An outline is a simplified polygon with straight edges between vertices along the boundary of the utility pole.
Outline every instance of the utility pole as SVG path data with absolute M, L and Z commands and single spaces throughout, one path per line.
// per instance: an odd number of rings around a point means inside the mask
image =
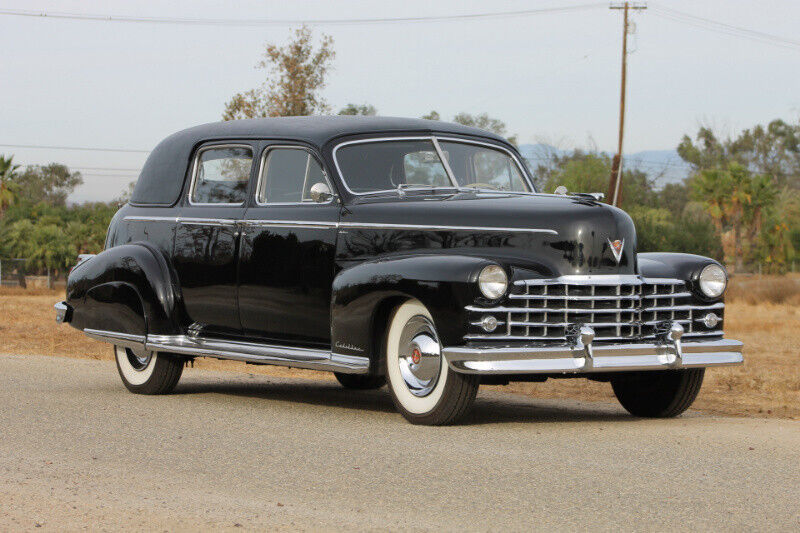
M 612 161 L 612 167 L 610 180 L 608 197 L 611 201 L 612 205 L 617 206 L 621 199 L 622 165 L 623 140 L 624 132 L 626 90 L 627 54 L 627 36 L 629 32 L 629 10 L 644 10 L 648 7 L 644 4 L 637 4 L 626 1 L 621 3 L 611 5 L 609 9 L 618 10 L 623 10 L 623 31 L 622 54 L 620 106 L 619 121 L 618 150 Z

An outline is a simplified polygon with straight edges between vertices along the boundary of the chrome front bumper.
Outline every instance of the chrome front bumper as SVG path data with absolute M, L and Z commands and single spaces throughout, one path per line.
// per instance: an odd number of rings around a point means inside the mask
M 599 345 L 586 344 L 579 342 L 573 345 L 545 347 L 524 346 L 520 347 L 471 345 L 462 347 L 445 347 L 442 352 L 450 367 L 457 372 L 475 374 L 583 373 L 691 368 L 739 364 L 743 362 L 742 349 L 743 343 L 735 340 L 721 339 L 712 341 L 627 344 Z

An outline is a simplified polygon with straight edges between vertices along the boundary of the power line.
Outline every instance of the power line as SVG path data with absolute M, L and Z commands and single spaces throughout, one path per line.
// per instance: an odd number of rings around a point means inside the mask
M 22 144 L 4 144 L 0 143 L 0 147 L 22 148 L 31 149 L 50 149 L 63 150 L 86 151 L 115 152 L 136 153 L 149 153 L 149 150 L 129 149 L 108 148 L 96 147 L 85 147 L 63 146 L 34 145 Z
M 745 27 L 737 26 L 698 16 L 657 5 L 651 5 L 654 14 L 662 18 L 686 24 L 691 26 L 732 36 L 746 38 L 766 44 L 770 44 L 784 48 L 794 50 L 800 49 L 800 41 L 787 38 L 768 33 L 750 29 Z
M 507 18 L 552 13 L 569 12 L 604 7 L 605 3 L 596 2 L 588 4 L 497 12 L 488 12 L 454 15 L 406 17 L 371 18 L 315 19 L 218 19 L 153 17 L 57 12 L 11 9 L 0 9 L 0 15 L 69 20 L 160 24 L 240 26 L 291 25 L 297 24 L 316 25 L 350 25 L 375 24 L 441 22 L 477 19 Z

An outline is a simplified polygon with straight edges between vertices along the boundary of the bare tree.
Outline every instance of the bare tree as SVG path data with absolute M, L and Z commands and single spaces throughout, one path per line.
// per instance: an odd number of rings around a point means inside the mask
M 325 78 L 335 56 L 332 37 L 323 34 L 319 47 L 315 47 L 312 31 L 305 26 L 294 31 L 294 38 L 283 47 L 272 44 L 267 45 L 263 60 L 256 66 L 267 71 L 266 80 L 260 87 L 235 95 L 226 105 L 222 120 L 231 120 L 248 118 L 322 114 L 329 111 L 329 107 L 320 94 L 325 85 Z

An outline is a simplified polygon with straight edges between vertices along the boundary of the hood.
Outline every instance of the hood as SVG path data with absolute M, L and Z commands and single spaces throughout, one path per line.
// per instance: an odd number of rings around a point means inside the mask
M 502 261 L 519 271 L 520 275 L 553 277 L 565 275 L 610 274 L 636 274 L 636 235 L 632 220 L 624 211 L 599 202 L 582 198 L 547 195 L 528 195 L 458 194 L 450 196 L 421 195 L 398 198 L 362 199 L 345 207 L 340 222 L 357 224 L 360 229 L 346 230 L 340 238 L 339 259 L 365 259 L 371 256 L 419 251 L 430 253 L 453 253 L 453 248 L 463 255 L 477 255 Z M 448 228 L 442 230 L 408 231 L 403 225 Z M 619 241 L 622 247 L 618 263 L 612 250 L 613 241 Z M 370 229 L 368 224 L 387 225 L 381 228 Z M 508 228 L 508 231 L 493 231 L 489 228 Z M 531 232 L 532 229 L 553 230 L 549 232 Z

